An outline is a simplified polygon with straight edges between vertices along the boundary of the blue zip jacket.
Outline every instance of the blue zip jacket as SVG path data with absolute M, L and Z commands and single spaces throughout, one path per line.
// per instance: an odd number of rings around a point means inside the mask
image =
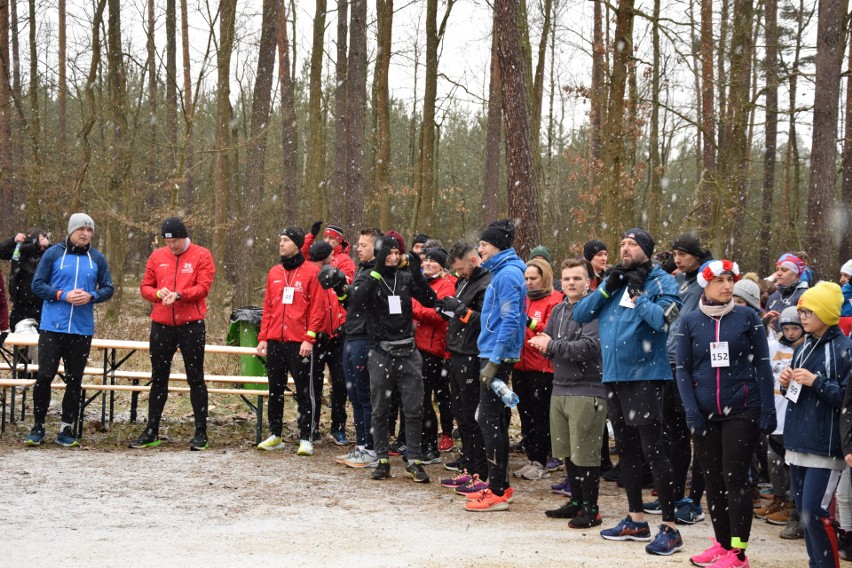
M 580 323 L 588 323 L 598 318 L 603 367 L 602 383 L 645 380 L 672 380 L 672 373 L 666 346 L 668 331 L 664 311 L 672 304 L 682 305 L 675 279 L 655 264 L 643 284 L 642 292 L 635 300 L 633 309 L 619 305 L 625 292 L 623 287 L 608 297 L 603 283 L 591 294 L 582 299 L 574 309 L 573 318 Z
M 848 282 L 843 285 L 841 289 L 843 296 L 844 301 L 841 310 L 841 317 L 847 317 L 852 316 L 852 282 Z
M 694 431 L 702 431 L 705 421 L 742 413 L 748 410 L 760 410 L 760 427 L 763 432 L 775 430 L 776 422 L 774 400 L 774 378 L 769 359 L 769 351 L 765 328 L 754 310 L 750 307 L 734 306 L 732 311 L 718 319 L 709 317 L 698 309 L 680 317 L 677 335 L 677 380 L 689 427 Z M 713 368 L 711 362 L 710 343 L 727 341 L 730 366 Z
M 842 458 L 839 424 L 844 396 L 852 366 L 852 341 L 842 333 L 837 326 L 832 326 L 819 339 L 809 334 L 805 341 L 795 349 L 791 368 L 805 368 L 817 376 L 811 387 L 803 387 L 796 403 L 788 402 L 783 436 L 785 448 L 794 451 L 838 458 Z
M 493 274 L 485 293 L 480 319 L 481 329 L 477 343 L 480 358 L 486 358 L 497 364 L 507 361 L 518 361 L 524 341 L 527 316 L 525 311 L 526 289 L 524 274 L 527 265 L 518 257 L 514 248 L 509 248 L 493 256 L 483 263 L 483 267 Z
M 65 241 L 54 245 L 47 249 L 36 270 L 32 285 L 33 292 L 44 300 L 40 325 L 40 330 L 46 331 L 90 336 L 94 334 L 94 304 L 107 301 L 112 297 L 114 290 L 110 272 L 105 258 L 98 250 L 88 247 L 73 247 L 69 249 Z M 93 296 L 92 303 L 80 306 L 74 306 L 66 301 L 67 292 L 80 288 Z

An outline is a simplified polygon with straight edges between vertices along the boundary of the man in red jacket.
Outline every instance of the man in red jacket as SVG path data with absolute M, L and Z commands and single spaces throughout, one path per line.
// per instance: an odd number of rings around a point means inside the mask
M 279 237 L 280 262 L 268 271 L 257 353 L 267 358 L 269 389 L 268 409 L 270 436 L 257 446 L 262 450 L 278 450 L 284 447 L 282 439 L 284 394 L 288 373 L 293 375 L 298 409 L 299 447 L 297 453 L 303 455 L 313 455 L 314 415 L 319 412 L 321 393 L 317 392 L 311 379 L 311 367 L 316 364 L 314 346 L 318 333 L 323 330 L 327 292 L 321 288 L 318 280 L 319 268 L 306 260 L 300 251 L 305 239 L 305 232 L 299 227 L 292 226 L 284 229 Z
M 159 446 L 159 424 L 168 395 L 168 383 L 175 351 L 179 348 L 183 356 L 195 422 L 195 434 L 190 444 L 190 450 L 202 451 L 208 448 L 207 430 L 208 396 L 204 376 L 204 355 L 206 331 L 204 318 L 207 310 L 206 302 L 215 274 L 215 266 L 209 250 L 191 242 L 183 221 L 177 217 L 170 217 L 162 223 L 162 233 L 166 246 L 155 250 L 149 257 L 140 290 L 142 297 L 154 305 L 151 312 L 150 353 L 152 376 L 147 427 L 139 437 L 130 443 L 130 448 L 145 448 Z
M 356 271 L 356 267 L 354 262 L 350 255 L 351 245 L 345 240 L 343 229 L 339 226 L 329 224 L 323 232 L 323 241 L 331 245 L 333 252 L 332 266 L 342 271 L 346 276 L 347 280 L 347 284 L 352 284 Z M 305 240 L 301 248 L 302 255 L 308 258 L 310 249 L 316 240 L 322 225 L 322 221 L 317 221 L 311 225 L 309 233 L 305 236 Z

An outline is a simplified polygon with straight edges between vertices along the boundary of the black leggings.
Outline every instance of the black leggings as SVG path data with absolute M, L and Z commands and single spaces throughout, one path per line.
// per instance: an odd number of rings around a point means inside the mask
M 152 370 L 152 381 L 149 399 L 148 428 L 157 434 L 168 394 L 169 380 L 173 358 L 179 347 L 183 358 L 194 416 L 196 432 L 206 432 L 208 409 L 208 394 L 204 376 L 204 356 L 206 337 L 205 321 L 200 320 L 179 326 L 170 326 L 152 322 L 150 334 L 150 358 Z
M 512 388 L 519 398 L 518 410 L 520 417 L 525 449 L 529 460 L 545 465 L 551 448 L 549 422 L 550 402 L 553 385 L 553 373 L 525 371 L 512 371 Z
M 331 419 L 330 432 L 345 432 L 347 417 L 346 405 L 347 401 L 347 391 L 343 365 L 343 348 L 344 340 L 340 335 L 329 340 L 320 351 L 319 365 L 315 363 L 315 390 L 319 386 L 316 392 L 321 392 L 323 381 L 323 373 L 325 364 L 329 367 L 330 383 Z M 314 418 L 315 428 L 318 427 L 319 413 Z
M 476 420 L 476 411 L 479 405 L 480 393 L 480 383 L 479 379 L 480 363 L 478 357 L 474 355 L 463 355 L 452 353 L 447 365 L 453 391 L 453 408 L 456 420 L 458 424 L 462 445 L 461 455 L 462 463 L 462 468 L 467 469 L 470 474 L 478 474 L 483 481 L 488 480 L 488 465 L 486 460 L 483 434 Z
M 707 420 L 705 435 L 694 435 L 695 449 L 700 461 L 706 484 L 707 498 L 716 540 L 726 548 L 730 548 L 732 538 L 736 537 L 745 543 L 749 539 L 753 514 L 751 493 L 748 483 L 749 466 L 758 438 L 758 410 L 717 420 Z
M 438 433 L 438 416 L 435 411 L 433 400 L 433 392 L 436 399 L 442 399 L 447 393 L 446 377 L 442 377 L 444 370 L 443 359 L 423 351 L 419 350 L 423 360 L 422 370 L 424 389 L 422 434 L 421 441 L 423 453 L 437 451 Z M 442 424 L 447 412 L 441 411 Z
M 310 371 L 310 357 L 304 358 L 299 355 L 301 342 L 290 342 L 268 341 L 267 348 L 267 365 L 269 385 L 269 396 L 268 409 L 270 434 L 281 437 L 283 425 L 284 394 L 286 389 L 288 373 L 293 376 L 296 389 L 299 435 L 300 440 L 312 441 L 313 417 L 318 410 L 317 402 L 319 399 L 315 390 Z
M 44 425 L 51 397 L 51 384 L 58 370 L 60 359 L 64 362 L 65 369 L 64 376 L 66 387 L 63 398 L 61 418 L 62 423 L 74 424 L 78 416 L 80 405 L 82 377 L 90 349 L 92 337 L 83 335 L 40 331 L 38 346 L 38 357 L 39 369 L 36 383 L 33 390 L 34 422 L 38 425 Z
M 686 415 L 677 386 L 676 381 L 666 381 L 663 387 L 664 432 L 667 451 L 671 465 L 673 477 L 675 502 L 685 497 L 687 474 L 692 462 L 692 453 L 690 432 L 686 420 Z

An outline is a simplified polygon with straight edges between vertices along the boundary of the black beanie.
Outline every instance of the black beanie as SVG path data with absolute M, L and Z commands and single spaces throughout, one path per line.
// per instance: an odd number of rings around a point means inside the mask
M 512 247 L 515 234 L 515 227 L 507 218 L 490 223 L 482 233 L 480 239 L 493 245 L 502 251 Z
M 315 262 L 325 260 L 333 253 L 333 249 L 331 245 L 324 241 L 316 241 L 309 247 L 309 260 Z
M 417 234 L 414 238 L 412 242 L 412 246 L 418 244 L 424 244 L 430 239 L 429 235 L 420 233 L 422 234 Z
M 640 247 L 649 259 L 653 258 L 654 247 L 655 243 L 651 235 L 645 230 L 641 228 L 635 228 L 625 232 L 622 236 L 622 240 L 629 238 L 634 240 Z
M 424 250 L 424 258 L 429 259 L 438 263 L 441 267 L 446 268 L 447 265 L 448 253 L 445 249 L 438 247 L 435 247 Z
M 165 238 L 187 238 L 188 234 L 187 230 L 181 218 L 177 217 L 169 217 L 162 224 L 162 236 Z
M 599 240 L 594 240 L 594 239 L 585 243 L 583 250 L 583 255 L 586 260 L 590 262 L 600 251 L 607 251 L 608 249 L 605 243 Z
M 675 239 L 672 246 L 672 250 L 679 250 L 700 259 L 706 254 L 701 244 L 700 238 L 694 233 L 688 232 L 678 235 Z
M 305 236 L 305 231 L 301 227 L 295 226 L 289 226 L 282 230 L 280 234 L 286 236 L 292 240 L 300 250 L 304 244 Z

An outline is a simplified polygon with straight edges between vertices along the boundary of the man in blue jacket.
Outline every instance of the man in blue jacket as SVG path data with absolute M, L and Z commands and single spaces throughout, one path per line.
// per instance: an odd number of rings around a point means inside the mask
M 615 266 L 597 290 L 579 302 L 573 311 L 573 319 L 582 324 L 598 319 L 601 344 L 603 372 L 602 379 L 608 394 L 608 414 L 621 450 L 621 467 L 629 508 L 628 516 L 613 528 L 601 531 L 601 537 L 610 540 L 651 541 L 651 533 L 643 512 L 641 461 L 643 452 L 651 466 L 662 513 L 662 523 L 655 539 L 645 547 L 647 553 L 668 556 L 684 547 L 681 537 L 675 526 L 672 469 L 663 444 L 662 405 L 664 383 L 673 379 L 666 347 L 668 326 L 674 319 L 681 304 L 676 280 L 652 262 L 655 241 L 647 231 L 637 227 L 623 234 L 620 246 L 620 264 Z
M 493 392 L 491 385 L 496 379 L 508 384 L 510 371 L 519 359 L 524 339 L 527 316 L 525 312 L 526 288 L 524 277 L 526 266 L 512 246 L 516 229 L 507 218 L 490 224 L 482 233 L 478 247 L 479 254 L 483 261 L 482 267 L 493 274 L 485 293 L 480 319 L 481 328 L 477 343 L 480 361 L 480 395 L 477 421 L 483 434 L 488 465 L 488 487 L 467 502 L 466 509 L 472 511 L 494 511 L 507 510 L 513 494 L 508 479 L 509 438 L 505 407 L 501 399 Z
M 51 397 L 51 383 L 58 370 L 60 359 L 64 361 L 66 388 L 63 400 L 60 429 L 55 442 L 66 447 L 79 445 L 71 427 L 77 420 L 80 403 L 82 377 L 94 332 L 94 304 L 109 300 L 115 291 L 105 257 L 91 246 L 95 222 L 85 213 L 75 213 L 69 218 L 67 239 L 49 248 L 42 258 L 33 277 L 32 288 L 34 293 L 43 300 L 40 328 L 38 356 L 39 370 L 33 393 L 34 425 L 25 441 L 27 446 L 40 446 L 45 436 L 45 420 Z

